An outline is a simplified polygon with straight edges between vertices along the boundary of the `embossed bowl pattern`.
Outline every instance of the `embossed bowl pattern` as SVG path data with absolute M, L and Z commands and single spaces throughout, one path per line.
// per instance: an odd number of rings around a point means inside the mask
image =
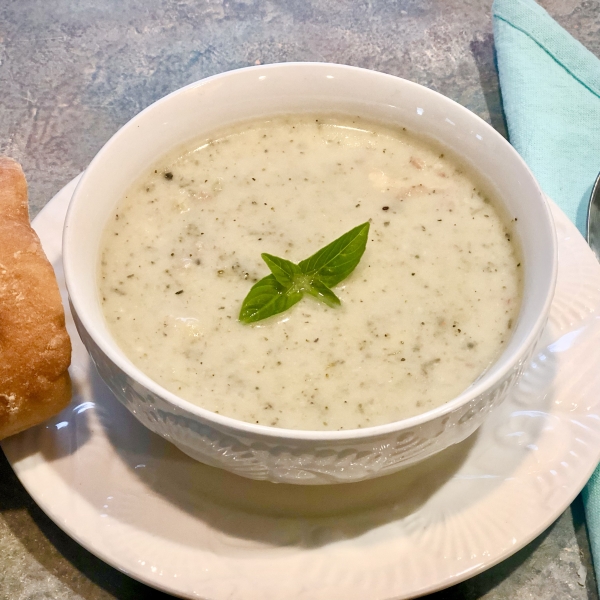
M 328 484 L 362 480 L 394 472 L 465 439 L 481 425 L 488 413 L 508 395 L 533 354 L 547 317 L 555 285 L 557 265 L 556 239 L 551 214 L 537 183 L 519 156 L 498 133 L 472 113 L 447 98 L 411 82 L 372 71 L 322 63 L 291 63 L 238 70 L 212 77 L 182 89 L 153 104 L 118 131 L 91 163 L 76 189 L 67 215 L 63 243 L 63 258 L 72 311 L 78 331 L 99 372 L 115 395 L 143 425 L 171 442 L 193 458 L 249 478 L 296 484 Z M 432 411 L 395 423 L 353 431 L 317 432 L 284 430 L 245 423 L 206 411 L 169 393 L 134 366 L 114 342 L 103 319 L 97 289 L 97 257 L 102 229 L 123 192 L 146 166 L 173 147 L 229 123 L 253 117 L 286 112 L 325 110 L 356 113 L 372 119 L 399 124 L 449 147 L 471 165 L 496 193 L 509 213 L 519 218 L 515 229 L 522 247 L 525 276 L 523 304 L 513 335 L 501 357 L 459 397 Z

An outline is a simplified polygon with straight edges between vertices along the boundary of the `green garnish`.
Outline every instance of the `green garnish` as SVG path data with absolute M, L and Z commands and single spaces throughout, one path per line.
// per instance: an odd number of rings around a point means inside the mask
M 296 264 L 288 260 L 265 253 L 261 255 L 272 273 L 258 281 L 250 290 L 243 302 L 239 317 L 240 321 L 246 323 L 256 322 L 285 311 L 301 300 L 305 292 L 332 307 L 340 305 L 340 300 L 330 288 L 344 280 L 357 266 L 365 250 L 369 231 L 369 221 L 352 229 L 317 252 L 307 259 Z

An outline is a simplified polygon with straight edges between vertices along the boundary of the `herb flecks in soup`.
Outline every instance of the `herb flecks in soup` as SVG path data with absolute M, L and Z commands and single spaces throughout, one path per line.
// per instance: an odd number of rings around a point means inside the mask
M 296 429 L 352 429 L 386 423 L 415 415 L 447 402 L 467 388 L 500 354 L 518 315 L 521 290 L 520 257 L 512 239 L 512 228 L 461 165 L 437 148 L 396 130 L 350 118 L 292 116 L 241 125 L 170 155 L 152 168 L 123 198 L 105 232 L 101 254 L 100 293 L 108 327 L 125 353 L 138 367 L 170 391 L 209 410 L 249 422 Z M 340 233 L 368 221 L 370 226 L 367 249 L 353 272 L 333 289 L 342 304 L 334 308 L 308 297 L 285 312 L 250 326 L 238 322 L 238 313 L 249 288 L 265 275 L 264 252 L 297 263 Z

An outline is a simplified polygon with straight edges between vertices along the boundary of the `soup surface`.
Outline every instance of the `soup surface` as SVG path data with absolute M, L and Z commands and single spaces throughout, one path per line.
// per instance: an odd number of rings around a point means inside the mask
M 175 151 L 147 171 L 120 202 L 105 231 L 102 245 L 99 284 L 104 313 L 112 334 L 131 361 L 166 389 L 209 410 L 249 422 L 294 429 L 329 430 L 363 428 L 414 416 L 446 402 L 465 390 L 500 354 L 518 314 L 522 282 L 519 250 L 512 239 L 511 221 L 500 213 L 464 167 L 442 150 L 405 132 L 355 118 L 296 115 L 242 124 Z M 354 272 L 334 289 L 342 305 L 333 309 L 307 295 L 288 311 L 251 325 L 238 322 L 240 308 L 253 283 L 270 273 L 260 254 L 265 252 L 299 262 L 365 220 L 371 223 L 366 251 Z

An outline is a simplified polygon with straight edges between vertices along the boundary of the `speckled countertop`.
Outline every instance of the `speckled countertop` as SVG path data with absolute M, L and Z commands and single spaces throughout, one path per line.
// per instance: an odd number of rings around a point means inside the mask
M 355 65 L 399 75 L 430 87 L 463 104 L 505 134 L 494 54 L 489 1 L 481 0 L 286 0 L 281 2 L 254 0 L 52 0 L 1 0 L 0 5 L 0 152 L 20 160 L 29 179 L 32 217 L 73 177 L 82 171 L 110 136 L 136 113 L 160 97 L 188 83 L 219 72 L 255 64 L 288 61 L 325 61 Z M 0 598 L 10 600 L 40 599 L 73 600 L 127 599 L 168 597 L 136 582 L 100 561 L 69 538 L 43 514 L 20 484 L 3 455 L 0 455 Z M 443 599 L 598 599 L 580 498 L 553 525 L 516 555 L 471 580 L 429 597 Z M 600 6 L 599 1 L 541 0 L 542 4 L 569 32 L 600 57 Z

